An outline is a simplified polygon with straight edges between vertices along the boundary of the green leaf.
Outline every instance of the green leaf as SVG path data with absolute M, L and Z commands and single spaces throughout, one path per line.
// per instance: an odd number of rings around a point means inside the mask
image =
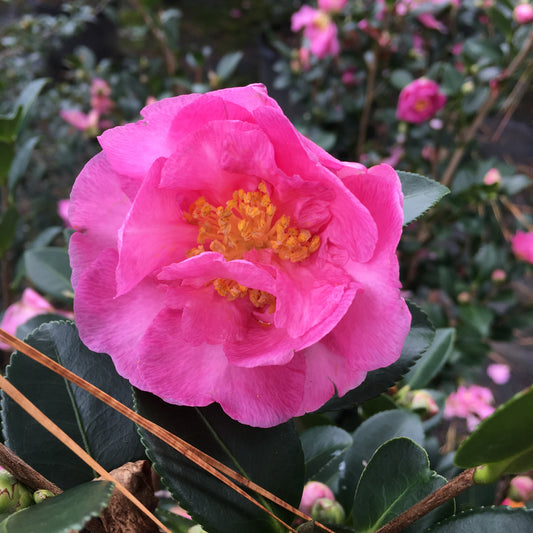
M 372 533 L 414 505 L 446 483 L 446 479 L 429 469 L 429 457 L 423 448 L 407 438 L 396 438 L 385 443 L 377 450 L 364 470 L 357 488 L 353 505 L 353 523 L 356 533 Z M 406 533 L 424 530 L 432 524 L 454 513 L 453 499 L 421 518 L 412 525 L 402 530 Z
M 105 481 L 93 481 L 78 486 L 42 502 L 12 514 L 0 523 L 0 533 L 67 533 L 73 530 L 77 531 L 81 530 L 91 517 L 98 516 L 108 504 L 115 484 Z
M 123 464 L 143 457 L 144 453 L 134 424 L 123 416 L 94 397 L 21 353 L 15 352 L 7 369 L 7 378 L 14 385 L 106 469 L 111 470 Z M 93 475 L 89 467 L 2 392 L 2 423 L 7 446 L 42 474 L 62 488 L 68 488 L 91 479 Z M 109 356 L 92 352 L 81 343 L 74 324 L 67 322 L 44 323 L 25 340 L 49 357 L 127 405 L 132 406 L 131 391 L 129 383 L 118 375 Z
M 17 327 L 16 332 L 16 338 L 23 339 L 32 333 L 35 329 L 39 328 L 42 324 L 55 321 L 65 321 L 65 316 L 53 313 L 46 313 L 37 315 L 31 318 L 27 321 Z
M 19 106 L 15 105 L 15 111 L 8 115 L 4 115 L 0 116 L 0 141 L 7 144 L 13 144 L 16 138 L 18 127 L 22 119 L 23 113 L 23 108 Z
M 425 387 L 438 373 L 450 356 L 453 351 L 455 339 L 455 328 L 437 328 L 433 341 L 429 347 L 409 371 L 404 378 L 405 383 L 409 385 L 412 389 L 420 389 Z
M 430 528 L 427 533 L 498 533 L 506 531 L 511 533 L 524 533 L 533 531 L 533 510 L 517 509 L 512 509 L 505 507 L 491 507 L 467 511 L 452 517 Z
M 56 247 L 45 247 L 41 248 L 27 250 L 24 255 L 24 260 L 27 276 L 35 285 L 39 290 L 61 301 L 70 301 L 73 296 L 73 289 L 70 281 L 71 271 L 68 253 L 65 249 Z
M 378 413 L 361 424 L 352 435 L 353 444 L 344 455 L 344 468 L 341 474 L 338 493 L 336 495 L 338 500 L 347 511 L 352 507 L 355 491 L 365 465 L 369 462 L 373 454 L 384 442 L 397 437 L 407 437 L 422 445 L 424 438 L 424 431 L 419 417 L 415 414 L 405 410 L 398 409 Z
M 309 429 L 303 432 L 300 437 L 305 459 L 306 475 L 307 480 L 313 479 L 327 483 L 332 475 L 338 472 L 338 466 L 342 459 L 342 453 L 352 445 L 352 439 L 351 435 L 339 427 L 333 426 L 318 426 Z
M 0 139 L 0 186 L 4 187 L 7 183 L 9 171 L 13 160 L 15 155 L 13 142 L 5 142 Z
M 403 207 L 404 213 L 404 226 L 415 220 L 428 210 L 444 196 L 450 192 L 448 188 L 433 180 L 416 174 L 400 171 L 398 171 L 402 186 L 402 190 L 404 195 L 404 203 Z
M 239 51 L 224 55 L 218 63 L 216 69 L 216 73 L 219 79 L 223 82 L 228 80 L 232 76 L 241 60 L 243 56 L 243 52 Z
M 255 428 L 238 423 L 227 416 L 216 403 L 200 409 L 167 404 L 152 394 L 135 390 L 135 402 L 137 411 L 142 415 L 158 423 L 176 435 L 234 469 L 294 506 L 298 506 L 302 493 L 304 473 L 303 453 L 298 437 L 291 422 L 271 428 Z M 281 531 L 279 524 L 254 505 L 154 436 L 140 429 L 147 453 L 163 482 L 183 508 L 210 533 L 266 533 Z M 285 513 L 276 509 L 276 513 L 289 520 Z
M 20 94 L 15 103 L 15 108 L 19 117 L 16 124 L 16 133 L 20 130 L 27 117 L 30 110 L 42 89 L 49 79 L 43 78 L 39 78 L 29 83 Z
M 351 407 L 377 396 L 399 381 L 430 344 L 434 336 L 434 330 L 425 313 L 413 303 L 408 301 L 407 303 L 412 316 L 412 325 L 398 361 L 387 367 L 368 372 L 366 379 L 361 385 L 339 398 L 335 396 L 320 409 L 321 412 Z
M 28 139 L 22 146 L 17 149 L 8 174 L 8 189 L 10 194 L 14 194 L 15 188 L 19 181 L 24 175 L 28 166 L 33 150 L 39 139 L 38 135 Z
M 412 81 L 413 81 L 413 77 L 411 73 L 407 70 L 401 69 L 396 69 L 391 73 L 390 80 L 391 85 L 396 89 L 400 90 L 407 85 Z
M 459 312 L 460 317 L 463 321 L 477 332 L 481 337 L 486 338 L 489 336 L 492 322 L 494 318 L 494 313 L 491 309 L 477 305 L 470 304 L 468 305 L 464 305 L 460 307 Z
M 533 468 L 533 433 L 525 429 L 533 427 L 533 386 L 518 394 L 496 409 L 494 413 L 480 422 L 473 432 L 461 443 L 454 457 L 454 463 L 461 468 L 477 467 L 481 465 L 488 465 L 476 474 L 476 482 L 483 483 L 489 483 L 504 473 L 520 473 Z
M 10 205 L 4 213 L 3 211 L 0 221 L 0 258 L 12 246 L 15 235 L 18 216 L 17 208 L 13 205 Z

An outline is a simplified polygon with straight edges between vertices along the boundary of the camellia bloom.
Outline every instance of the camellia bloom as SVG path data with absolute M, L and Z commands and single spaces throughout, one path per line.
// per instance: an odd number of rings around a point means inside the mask
M 60 115 L 66 122 L 73 126 L 77 129 L 81 131 L 95 130 L 98 126 L 99 118 L 100 116 L 98 111 L 93 109 L 87 114 L 86 114 L 79 110 L 61 110 Z
M 510 367 L 505 364 L 490 364 L 487 368 L 487 375 L 491 378 L 494 383 L 499 384 L 504 384 L 508 382 L 510 378 Z
M 531 263 L 533 263 L 533 232 L 526 232 L 518 231 L 514 236 L 511 241 L 512 249 L 516 257 Z
M 0 327 L 9 333 L 15 335 L 17 328 L 30 319 L 38 315 L 49 313 L 59 313 L 71 319 L 72 314 L 68 312 L 59 311 L 52 306 L 48 301 L 31 288 L 26 288 L 23 292 L 21 299 L 9 306 L 6 310 L 0 323 Z M 0 349 L 8 350 L 11 347 L 0 341 Z
M 319 9 L 326 12 L 339 12 L 343 9 L 347 2 L 347 0 L 318 0 L 317 4 Z
M 69 218 L 76 231 L 70 241 L 75 317 L 82 341 L 93 350 L 110 354 L 119 373 L 140 389 L 150 391 L 170 403 L 201 407 L 217 401 L 229 416 L 248 425 L 268 427 L 317 409 L 336 393 L 342 395 L 362 382 L 369 370 L 389 365 L 398 358 L 410 325 L 410 313 L 401 297 L 396 249 L 403 228 L 402 193 L 398 176 L 390 166 L 382 165 L 367 169 L 360 164 L 339 162 L 297 131 L 260 84 L 165 99 L 143 108 L 141 121 L 107 130 L 99 138 L 103 151 L 88 162 L 76 180 L 72 191 Z
M 105 114 L 110 112 L 114 106 L 113 101 L 109 97 L 111 93 L 111 89 L 108 83 L 104 80 L 99 78 L 94 78 L 91 83 L 90 92 L 91 96 L 90 101 L 92 109 L 100 113 Z
M 437 83 L 432 80 L 424 78 L 420 78 L 410 83 L 401 90 L 399 97 L 396 115 L 399 120 L 403 120 L 412 123 L 421 123 L 433 117 L 446 103 L 446 96 L 441 92 Z
M 324 58 L 329 55 L 335 56 L 339 54 L 340 50 L 340 46 L 337 35 L 337 27 L 327 12 L 315 9 L 305 5 L 292 15 L 291 22 L 291 29 L 295 32 L 304 29 L 304 37 L 309 41 L 310 53 L 320 59 Z
M 514 9 L 513 16 L 518 24 L 527 24 L 533 22 L 533 6 L 526 2 L 518 4 Z
M 472 431 L 480 421 L 494 412 L 494 406 L 493 408 L 494 399 L 490 389 L 476 385 L 472 385 L 468 387 L 462 385 L 458 387 L 457 391 L 449 395 L 446 400 L 444 414 L 444 418 L 449 419 L 454 417 L 465 418 L 469 431 Z

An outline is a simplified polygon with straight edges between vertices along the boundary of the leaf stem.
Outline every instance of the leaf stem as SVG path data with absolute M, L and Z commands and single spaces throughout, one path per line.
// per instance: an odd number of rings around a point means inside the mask
M 475 468 L 471 468 L 464 471 L 443 486 L 379 529 L 376 533 L 398 533 L 404 530 L 408 526 L 434 509 L 476 484 L 474 478 Z

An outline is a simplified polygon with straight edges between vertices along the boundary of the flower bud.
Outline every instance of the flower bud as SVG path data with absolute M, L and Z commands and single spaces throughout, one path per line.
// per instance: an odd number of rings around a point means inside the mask
M 0 472 L 0 513 L 11 513 L 27 507 L 34 503 L 31 492 L 12 475 L 8 472 L 2 469 Z
M 54 495 L 51 491 L 44 489 L 37 489 L 33 494 L 33 499 L 36 504 L 41 503 L 48 498 L 53 497 Z
M 522 476 L 517 476 L 512 479 L 510 488 L 509 495 L 514 501 L 520 501 L 527 502 L 533 499 L 533 479 L 525 475 L 520 475 Z
M 311 510 L 311 514 L 312 518 L 320 522 L 324 522 L 332 524 L 342 524 L 345 517 L 345 513 L 340 503 L 334 500 L 327 498 L 319 498 L 314 504 Z
M 302 497 L 299 508 L 304 514 L 310 514 L 313 506 L 316 501 L 321 498 L 326 498 L 331 500 L 335 500 L 335 496 L 329 487 L 323 483 L 316 481 L 309 481 L 304 487 Z
M 187 533 L 207 533 L 202 527 L 201 525 L 196 525 L 188 529 Z
M 409 386 L 405 386 L 400 389 L 395 396 L 395 400 L 399 405 L 410 409 L 419 413 L 423 419 L 428 419 L 439 413 L 439 408 L 430 393 L 424 390 L 411 390 Z
M 521 3 L 514 8 L 513 15 L 515 19 L 518 24 L 525 24 L 529 23 L 533 21 L 533 6 L 528 3 Z
M 505 281 L 506 281 L 507 277 L 505 270 L 501 269 L 495 269 L 491 274 L 491 278 L 493 282 L 497 283 L 501 283 Z

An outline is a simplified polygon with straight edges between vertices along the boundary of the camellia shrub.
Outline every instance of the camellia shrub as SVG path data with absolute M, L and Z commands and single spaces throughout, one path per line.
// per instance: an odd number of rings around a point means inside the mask
M 184 54 L 175 31 L 181 12 L 156 3 L 135 2 L 135 13 L 108 5 L 121 35 L 154 38 L 157 50 L 135 63 L 135 51 L 108 60 L 77 50 L 66 80 L 24 79 L 28 72 L 6 74 L 20 94 L 6 101 L 0 123 L 0 254 L 4 311 L 0 321 L 0 346 L 7 358 L 0 378 L 2 442 L 0 449 L 0 530 L 8 532 L 267 533 L 322 531 L 340 533 L 447 533 L 533 530 L 533 437 L 533 391 L 525 368 L 501 351 L 527 329 L 533 310 L 526 290 L 531 279 L 533 214 L 528 206 L 530 177 L 484 152 L 479 127 L 495 119 L 499 136 L 531 68 L 533 41 L 526 4 L 495 3 L 324 0 L 288 6 L 283 25 L 264 23 L 265 38 L 278 53 L 273 84 L 232 82 L 244 53 L 238 51 L 204 64 L 211 52 Z M 41 162 L 45 182 L 59 166 L 61 176 L 78 161 L 68 196 L 60 186 L 46 207 L 55 222 L 47 225 L 29 206 L 38 205 L 32 156 Z M 253 8 L 244 3 L 227 9 L 228 20 L 245 23 Z M 71 149 L 71 159 L 46 161 L 56 142 Z M 27 18 L 31 27 L 54 28 L 69 19 Z M 72 16 L 74 27 L 96 14 L 89 10 Z M 265 2 L 261 5 L 279 21 L 280 4 Z M 271 96 L 277 88 L 289 99 L 285 109 Z M 43 147 L 37 132 L 50 132 Z M 35 45 L 20 36 L 22 48 Z M 42 120 L 55 109 L 54 121 Z

